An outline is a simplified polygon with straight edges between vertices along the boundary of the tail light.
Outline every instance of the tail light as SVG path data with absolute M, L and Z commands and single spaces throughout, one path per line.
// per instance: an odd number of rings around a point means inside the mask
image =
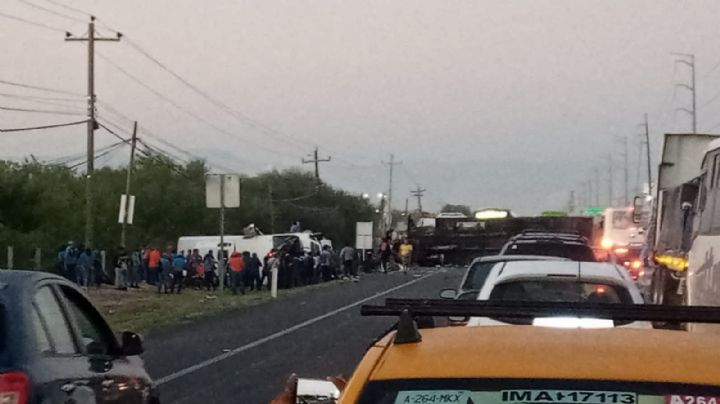
M 631 264 L 631 268 L 634 270 L 639 270 L 642 266 L 642 262 L 639 260 L 634 260 Z
M 14 371 L 12 372 L 0 373 L 0 404 L 27 404 L 29 393 L 29 378 L 25 373 Z
M 617 248 L 614 250 L 615 254 L 619 255 L 623 255 L 627 253 L 629 250 L 630 249 L 623 247 L 619 247 L 621 248 Z

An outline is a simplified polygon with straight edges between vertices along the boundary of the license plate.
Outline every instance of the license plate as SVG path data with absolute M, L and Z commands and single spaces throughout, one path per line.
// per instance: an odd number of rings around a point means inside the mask
M 666 395 L 665 400 L 666 404 L 720 404 L 720 397 L 704 396 L 698 396 L 676 395 Z
M 583 403 L 590 404 L 637 404 L 637 394 L 629 392 L 607 391 L 561 390 L 505 390 L 501 392 L 502 401 L 506 403 L 550 403 L 573 404 Z M 702 404 L 700 403 L 667 403 L 670 404 Z

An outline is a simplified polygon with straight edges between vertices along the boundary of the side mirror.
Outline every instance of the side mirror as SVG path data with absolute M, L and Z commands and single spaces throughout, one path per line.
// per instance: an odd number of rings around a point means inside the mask
M 142 337 L 136 333 L 128 331 L 124 331 L 121 335 L 121 350 L 123 356 L 134 356 L 142 354 L 144 351 Z
M 319 379 L 313 379 L 299 378 L 297 380 L 296 395 L 296 403 L 321 404 L 335 404 L 340 396 L 340 391 L 333 382 Z
M 479 291 L 475 290 L 471 290 L 469 291 L 465 291 L 455 297 L 455 300 L 459 300 L 472 301 L 477 299 L 479 295 Z M 469 321 L 469 317 L 456 316 L 447 317 L 452 326 L 453 325 L 461 325 Z
M 456 298 L 457 296 L 457 291 L 454 289 L 442 289 L 440 293 L 440 297 L 443 299 L 447 299 L 452 300 Z

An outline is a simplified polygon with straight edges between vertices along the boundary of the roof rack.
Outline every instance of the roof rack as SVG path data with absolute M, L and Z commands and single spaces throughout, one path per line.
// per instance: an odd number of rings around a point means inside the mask
M 408 311 L 412 317 L 425 316 L 501 317 L 512 318 L 531 318 L 564 316 L 585 317 L 622 321 L 637 321 L 689 323 L 711 323 L 720 324 L 720 307 L 710 306 L 668 306 L 656 305 L 558 302 L 488 301 L 464 301 L 437 299 L 406 299 L 388 298 L 384 305 L 363 305 L 360 312 L 364 316 L 400 316 L 404 311 Z

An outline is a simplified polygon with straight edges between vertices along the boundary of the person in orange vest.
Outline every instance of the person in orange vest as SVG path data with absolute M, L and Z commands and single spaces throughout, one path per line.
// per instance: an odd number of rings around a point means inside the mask
M 237 294 L 238 288 L 239 288 L 242 294 L 245 294 L 244 280 L 244 276 L 243 272 L 245 268 L 245 261 L 242 255 L 238 251 L 233 251 L 229 260 L 229 266 L 231 271 L 232 287 L 233 294 Z

